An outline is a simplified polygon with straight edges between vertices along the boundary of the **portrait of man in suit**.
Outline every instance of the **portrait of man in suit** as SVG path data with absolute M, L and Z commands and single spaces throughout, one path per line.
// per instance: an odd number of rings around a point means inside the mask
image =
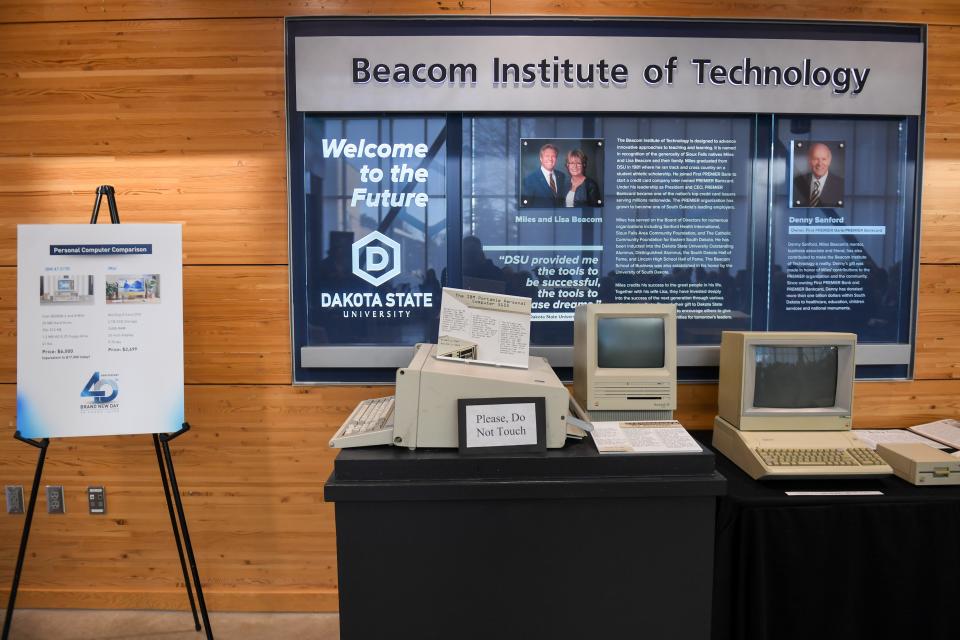
M 795 142 L 793 150 L 794 156 L 793 161 L 794 173 L 793 190 L 791 207 L 828 208 L 843 207 L 845 188 L 842 172 L 842 157 L 834 161 L 834 151 L 831 146 L 842 152 L 845 145 L 841 143 L 809 142 Z M 803 165 L 802 158 L 806 160 L 806 169 Z M 831 171 L 831 165 L 836 169 Z
M 563 199 L 569 189 L 568 176 L 557 168 L 559 153 L 559 148 L 549 142 L 541 146 L 539 152 L 539 167 L 526 175 L 523 179 L 520 197 L 520 206 L 527 208 L 551 208 L 563 206 Z

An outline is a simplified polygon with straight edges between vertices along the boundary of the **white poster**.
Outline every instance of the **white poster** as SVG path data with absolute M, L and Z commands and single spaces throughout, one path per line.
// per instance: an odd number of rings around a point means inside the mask
M 531 309 L 531 298 L 449 288 L 442 289 L 437 358 L 461 360 L 476 363 L 525 368 L 529 366 L 529 352 Z
M 180 225 L 78 224 L 74 225 L 18 225 L 17 339 L 17 427 L 24 437 L 34 438 L 174 432 L 184 423 L 183 329 L 181 229 Z

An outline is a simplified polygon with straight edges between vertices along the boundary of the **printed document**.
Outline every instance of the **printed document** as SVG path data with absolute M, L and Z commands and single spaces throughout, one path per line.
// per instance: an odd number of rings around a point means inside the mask
M 909 427 L 909 430 L 947 445 L 954 449 L 960 449 L 960 421 L 952 419 L 946 419 Z
M 890 444 L 891 443 L 913 443 L 926 444 L 932 447 L 945 450 L 947 446 L 919 435 L 910 431 L 901 429 L 857 429 L 852 432 L 856 438 L 866 444 L 872 449 L 876 449 L 878 443 Z
M 438 337 L 437 358 L 459 360 L 476 363 L 524 368 L 528 368 L 531 312 L 531 298 L 449 288 L 444 288 L 442 293 L 440 323 Z
M 702 448 L 678 421 L 672 420 L 657 421 L 611 422 L 593 422 L 594 430 L 591 434 L 600 453 L 672 453 L 701 452 Z

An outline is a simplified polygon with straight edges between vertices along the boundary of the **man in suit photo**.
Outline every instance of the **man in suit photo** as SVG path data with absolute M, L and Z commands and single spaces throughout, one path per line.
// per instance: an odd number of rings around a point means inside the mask
M 540 149 L 539 154 L 540 166 L 534 171 L 525 176 L 523 180 L 520 200 L 521 207 L 534 208 L 547 208 L 562 207 L 564 198 L 569 188 L 568 177 L 562 172 L 556 169 L 556 165 L 559 153 L 558 148 L 552 144 L 546 143 Z
M 810 172 L 795 176 L 793 187 L 793 207 L 842 207 L 844 198 L 844 179 L 829 172 L 832 159 L 832 153 L 828 145 L 821 142 L 810 143 L 807 153 L 807 159 Z

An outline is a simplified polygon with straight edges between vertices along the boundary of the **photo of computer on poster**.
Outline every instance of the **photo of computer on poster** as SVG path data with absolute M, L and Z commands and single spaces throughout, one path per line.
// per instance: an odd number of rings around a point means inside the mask
M 527 298 L 458 289 L 444 288 L 442 292 L 437 358 L 521 368 L 528 368 L 531 312 L 531 300 Z
M 39 292 L 41 305 L 57 305 L 61 304 L 76 305 L 94 305 L 93 275 L 77 273 L 40 274 Z
M 790 201 L 790 208 L 844 208 L 845 192 L 845 165 L 846 145 L 845 141 L 831 141 L 817 140 L 805 141 L 793 140 L 790 160 L 792 187 Z
M 519 208 L 578 208 L 603 206 L 603 173 L 604 139 L 547 138 L 529 138 L 520 140 L 520 181 Z

